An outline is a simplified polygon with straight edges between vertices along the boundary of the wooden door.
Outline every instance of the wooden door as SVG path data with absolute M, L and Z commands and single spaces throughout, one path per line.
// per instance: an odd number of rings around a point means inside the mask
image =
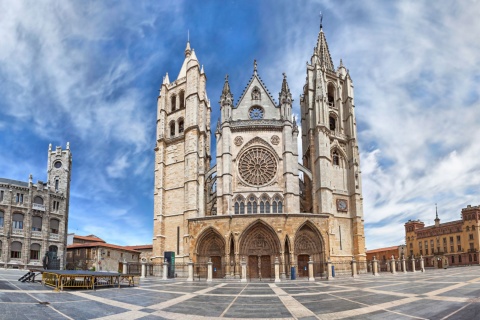
M 265 256 L 261 256 L 261 278 L 271 278 L 271 262 L 270 258 L 272 258 L 268 255 L 263 255 Z
M 257 278 L 259 277 L 258 262 L 258 257 L 256 256 L 249 256 L 248 259 L 248 268 L 249 278 Z
M 440 270 L 443 266 L 443 259 L 439 259 L 438 262 L 438 268 L 440 268 Z
M 308 277 L 308 266 L 309 256 L 307 255 L 298 255 L 298 277 Z
M 223 276 L 221 260 L 221 257 L 219 256 L 213 256 L 211 257 L 212 265 L 212 277 L 215 278 L 222 278 Z

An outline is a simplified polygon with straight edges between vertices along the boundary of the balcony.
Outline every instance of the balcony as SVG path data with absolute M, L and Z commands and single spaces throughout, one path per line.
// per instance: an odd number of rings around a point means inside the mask
M 49 235 L 49 240 L 54 240 L 58 241 L 59 239 L 59 234 L 51 233 Z
M 32 209 L 35 210 L 42 211 L 44 212 L 45 210 L 45 206 L 41 204 L 33 203 L 32 205 Z
M 12 229 L 12 234 L 15 235 L 19 235 L 23 236 L 24 234 L 24 230 L 22 229 L 14 229 L 16 228 Z
M 34 238 L 42 238 L 42 232 L 40 231 L 32 231 L 31 233 L 31 237 Z

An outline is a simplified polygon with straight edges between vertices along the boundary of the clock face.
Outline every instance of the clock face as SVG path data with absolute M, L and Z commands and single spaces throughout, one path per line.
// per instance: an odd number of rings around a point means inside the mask
M 347 211 L 348 209 L 348 205 L 347 200 L 342 199 L 338 199 L 337 202 L 337 210 L 340 211 Z
M 61 168 L 62 164 L 60 161 L 56 161 L 54 164 L 54 167 L 57 168 Z
M 256 120 L 257 119 L 263 119 L 264 113 L 263 109 L 261 107 L 255 106 L 257 107 L 252 107 L 249 111 L 249 115 L 250 119 Z

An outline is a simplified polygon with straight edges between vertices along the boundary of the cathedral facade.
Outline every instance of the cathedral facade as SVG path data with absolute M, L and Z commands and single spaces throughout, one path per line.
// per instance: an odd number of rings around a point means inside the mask
M 220 113 L 215 132 L 216 161 L 211 160 L 211 107 L 206 91 L 206 76 L 188 42 L 184 62 L 176 80 L 171 83 L 167 73 L 164 79 L 158 99 L 155 163 L 153 261 L 163 262 L 165 258 L 175 256 L 175 264 L 191 261 L 198 264 L 213 262 L 214 277 L 240 277 L 242 260 L 247 263 L 248 278 L 267 278 L 272 276 L 274 261 L 280 262 L 280 275 L 286 278 L 294 267 L 299 276 L 306 275 L 308 262 L 313 260 L 315 276 L 323 275 L 326 261 L 365 260 L 365 248 L 362 203 L 361 177 L 354 105 L 353 84 L 347 69 L 342 64 L 335 70 L 328 48 L 324 33 L 321 27 L 313 54 L 307 66 L 306 81 L 300 99 L 301 131 L 292 113 L 292 95 L 284 74 L 277 103 L 261 80 L 255 61 L 252 75 L 236 104 L 226 77 L 220 99 Z M 302 141 L 302 165 L 298 160 L 298 135 Z

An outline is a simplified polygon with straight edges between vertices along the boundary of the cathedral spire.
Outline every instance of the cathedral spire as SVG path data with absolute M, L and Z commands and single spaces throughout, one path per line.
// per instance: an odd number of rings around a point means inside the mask
M 228 73 L 225 78 L 224 86 L 223 86 L 221 98 L 220 103 L 221 107 L 226 106 L 231 106 L 233 103 L 233 96 L 231 92 L 228 80 Z
M 283 78 L 281 91 L 279 95 L 279 100 L 280 104 L 291 104 L 292 100 L 292 96 L 287 82 L 287 77 L 285 73 L 283 73 Z
M 188 39 L 186 46 L 185 53 L 185 57 L 188 58 L 190 57 L 191 52 L 190 43 Z
M 319 66 L 324 67 L 328 70 L 333 71 L 335 70 L 331 56 L 329 52 L 328 46 L 325 35 L 323 31 L 323 27 L 322 23 L 323 19 L 323 15 L 321 15 L 320 29 L 317 41 L 317 45 L 315 49 L 314 55 L 316 55 L 318 60 L 316 61 L 321 65 Z

